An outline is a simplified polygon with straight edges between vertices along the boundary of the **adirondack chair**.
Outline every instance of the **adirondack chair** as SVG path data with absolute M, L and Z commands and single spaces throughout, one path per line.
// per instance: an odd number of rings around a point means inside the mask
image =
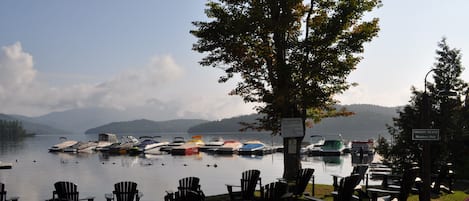
M 356 174 L 358 174 L 360 176 L 360 180 L 358 181 L 357 185 L 361 182 L 359 181 L 365 180 L 365 175 L 368 169 L 368 165 L 356 165 L 358 166 L 354 166 L 353 171 L 352 169 L 351 175 Z M 333 177 L 333 184 L 334 190 L 337 190 L 338 186 L 338 178 L 343 178 L 340 176 L 336 175 L 332 175 Z
M 452 188 L 454 184 L 454 172 L 452 168 L 452 163 L 447 163 L 442 165 L 441 165 L 440 169 L 439 169 L 437 174 L 434 176 L 434 180 L 432 183 L 432 192 L 438 194 L 441 192 L 439 191 L 443 191 L 446 193 L 453 193 L 453 188 Z
M 357 184 L 360 180 L 360 175 L 356 174 L 353 174 L 353 175 L 342 178 L 340 180 L 337 191 L 332 193 L 333 197 L 334 197 L 333 201 L 342 201 L 361 200 L 356 196 L 354 194 L 355 188 Z M 321 201 L 323 200 L 313 197 L 309 196 L 305 196 L 306 201 L 307 200 L 317 201 Z
M 204 201 L 205 199 L 204 195 L 203 197 L 199 192 L 185 189 L 187 190 L 178 191 L 174 193 L 169 193 L 164 197 L 164 201 Z
M 273 182 L 269 184 L 268 184 L 261 188 L 260 193 L 261 191 L 261 200 L 264 201 L 280 201 L 289 200 L 292 196 L 293 194 L 288 192 L 288 184 L 284 182 Z
M 200 179 L 197 177 L 186 177 L 179 180 L 179 184 L 178 191 L 185 191 L 190 190 L 199 193 L 201 196 L 206 197 L 201 189 L 200 183 L 199 185 Z
M 395 198 L 399 201 L 406 201 L 415 183 L 415 180 L 419 171 L 419 167 L 414 167 L 404 171 L 404 172 L 400 180 L 400 186 L 389 186 L 390 189 L 396 189 L 394 190 L 384 189 L 372 188 L 368 188 L 367 190 L 370 195 L 371 193 L 371 200 L 373 201 L 377 201 L 379 195 L 383 197 L 379 197 L 385 200 L 391 200 Z
M 295 186 L 294 186 L 292 191 L 290 191 L 294 194 L 292 195 L 297 197 L 303 195 L 306 188 L 309 182 L 313 176 L 314 170 L 315 169 L 307 168 L 303 168 L 305 169 L 301 169 L 298 171 L 295 183 Z M 313 197 L 314 195 L 314 187 L 313 188 L 312 193 Z M 313 187 L 314 186 L 314 181 L 313 180 Z
M 105 194 L 105 197 L 107 201 L 115 200 L 118 201 L 139 201 L 143 194 L 138 191 L 137 188 L 137 183 L 129 181 L 121 181 L 123 182 L 119 182 L 114 185 L 114 190 L 112 194 Z
M 0 201 L 16 201 L 20 198 L 18 197 L 11 197 L 7 199 L 6 195 L 7 193 L 7 191 L 5 189 L 5 185 L 2 183 L 0 183 Z
M 242 173 L 241 184 L 240 186 L 232 185 L 226 185 L 230 198 L 231 201 L 240 200 L 254 200 L 254 192 L 257 184 L 259 181 L 259 185 L 262 186 L 261 181 L 260 175 L 260 171 L 258 170 L 247 170 Z M 237 192 L 233 192 L 233 187 L 237 187 L 241 189 L 241 191 Z
M 52 201 L 58 200 L 60 201 L 64 200 L 65 201 L 77 201 L 82 200 L 93 201 L 94 197 L 79 198 L 79 193 L 77 189 L 77 185 L 71 182 L 65 181 L 59 181 L 54 184 L 55 189 L 53 193 Z

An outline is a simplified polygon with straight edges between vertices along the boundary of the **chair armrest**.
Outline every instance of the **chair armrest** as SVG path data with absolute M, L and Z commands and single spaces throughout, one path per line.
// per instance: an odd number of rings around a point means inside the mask
M 113 194 L 111 193 L 106 193 L 105 196 L 106 200 L 109 201 L 114 199 Z
M 89 197 L 80 198 L 79 200 L 93 201 L 95 197 L 91 196 L 87 196 Z

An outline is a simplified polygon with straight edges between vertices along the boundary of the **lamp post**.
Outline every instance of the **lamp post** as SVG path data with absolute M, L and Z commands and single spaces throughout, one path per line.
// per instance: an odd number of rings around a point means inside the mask
M 424 141 L 423 142 L 423 158 L 422 162 L 423 170 L 422 183 L 423 185 L 420 194 L 420 201 L 430 201 L 431 196 L 430 195 L 431 187 L 430 189 L 431 181 L 431 150 L 430 141 L 426 140 Z M 437 70 L 433 68 L 425 74 L 424 85 L 423 101 L 424 105 L 423 126 L 425 128 L 429 128 L 430 126 L 430 121 L 429 123 L 430 115 L 430 110 L 431 110 L 428 98 L 427 91 L 427 78 L 428 76 L 431 72 Z

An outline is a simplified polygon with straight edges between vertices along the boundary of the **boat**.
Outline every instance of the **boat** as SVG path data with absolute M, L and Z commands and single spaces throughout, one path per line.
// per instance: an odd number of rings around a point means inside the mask
M 214 151 L 224 145 L 225 142 L 223 138 L 221 137 L 213 137 L 207 143 L 206 142 L 204 146 L 200 147 L 200 150 L 203 151 Z
M 238 150 L 238 154 L 243 155 L 254 155 L 262 152 L 266 147 L 266 145 L 258 140 L 250 140 L 252 141 L 248 141 L 244 142 L 242 147 Z
M 98 144 L 98 142 L 92 141 L 88 141 L 90 142 L 85 142 L 80 144 L 77 148 L 77 152 L 80 153 L 89 153 L 93 152 L 96 148 Z
M 157 136 L 153 137 L 149 136 L 141 136 L 140 139 L 140 143 L 136 145 L 132 148 L 129 150 L 129 154 L 135 155 L 138 154 L 149 151 L 153 149 L 158 149 L 162 147 L 162 146 L 166 146 L 170 143 L 168 142 L 161 142 L 155 139 L 155 138 L 159 138 L 162 136 Z
M 53 145 L 50 149 L 49 147 L 49 152 L 60 152 L 64 151 L 64 149 L 71 147 L 78 143 L 78 141 L 72 140 L 67 140 L 67 138 L 65 137 L 61 137 L 58 139 L 64 140 L 61 143 Z
M 0 169 L 11 169 L 13 165 L 11 164 L 13 163 L 9 163 L 1 162 L 0 160 Z
M 309 145 L 301 149 L 301 153 L 303 154 L 307 154 L 309 156 L 319 156 L 321 153 L 321 148 L 324 144 L 325 140 L 325 137 L 320 135 L 312 135 L 311 138 L 312 143 Z
M 374 153 L 374 141 L 373 139 L 369 139 L 365 141 L 352 141 L 351 144 L 351 153 L 352 153 L 356 155 L 373 155 Z
M 100 151 L 108 151 L 110 146 L 115 143 L 118 143 L 118 139 L 116 135 L 117 134 L 107 133 L 100 133 L 98 136 L 98 143 L 95 149 L 95 150 Z
M 172 148 L 183 145 L 186 142 L 184 138 L 185 137 L 181 137 L 177 136 L 173 138 L 172 142 L 171 142 L 166 146 L 161 148 L 160 150 L 163 151 L 170 152 Z
M 243 145 L 242 143 L 237 140 L 225 140 L 223 145 L 217 148 L 216 147 L 215 153 L 220 154 L 233 154 L 238 153 L 238 151 Z
M 322 145 L 320 154 L 323 156 L 338 156 L 342 154 L 345 147 L 344 144 L 344 142 L 340 134 L 338 136 L 330 138 L 325 140 L 323 146 Z
M 67 152 L 78 153 L 76 152 L 85 153 L 89 153 L 93 151 L 96 147 L 98 143 L 93 141 L 85 142 L 80 141 L 72 146 L 68 147 L 63 149 L 63 152 Z
M 139 140 L 132 136 L 122 136 L 120 141 L 122 142 L 113 144 L 109 147 L 109 153 L 112 154 L 127 154 L 129 150 L 139 143 Z
M 188 155 L 195 154 L 199 153 L 199 148 L 205 145 L 205 144 L 202 140 L 202 136 L 198 135 L 191 137 L 191 140 L 189 140 L 185 143 L 179 146 L 176 146 L 171 149 L 171 154 L 174 155 Z

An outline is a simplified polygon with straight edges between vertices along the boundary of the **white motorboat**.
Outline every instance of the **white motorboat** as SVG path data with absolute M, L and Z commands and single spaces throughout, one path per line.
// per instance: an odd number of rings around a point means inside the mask
M 100 151 L 107 151 L 109 148 L 109 146 L 115 143 L 118 143 L 118 139 L 116 135 L 117 134 L 107 133 L 100 133 L 98 136 L 98 143 L 95 149 L 95 150 Z
M 67 140 L 67 138 L 63 137 L 61 137 L 62 142 L 52 146 L 53 147 L 49 148 L 49 152 L 61 152 L 68 148 L 72 147 L 73 146 L 78 143 L 78 141 L 72 140 Z

